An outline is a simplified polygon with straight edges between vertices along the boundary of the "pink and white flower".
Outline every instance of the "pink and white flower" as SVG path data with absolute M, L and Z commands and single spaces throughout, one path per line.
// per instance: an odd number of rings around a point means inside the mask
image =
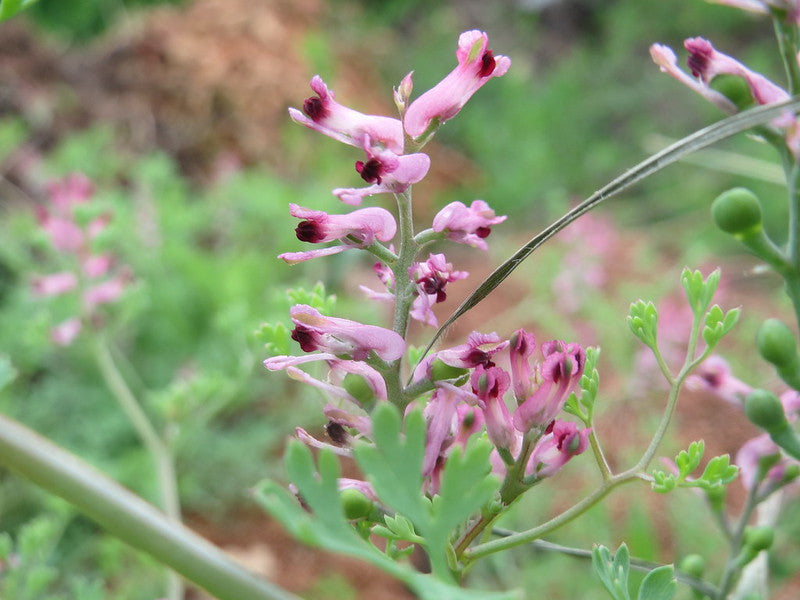
M 365 197 L 382 193 L 401 193 L 407 190 L 409 186 L 420 181 L 426 176 L 430 166 L 430 159 L 428 155 L 423 153 L 416 153 L 405 155 L 398 155 L 388 150 L 376 150 L 366 145 L 367 161 L 356 161 L 356 170 L 362 178 L 371 185 L 361 188 L 335 188 L 332 193 L 343 202 L 350 205 L 359 205 Z
M 488 247 L 484 240 L 491 232 L 491 226 L 498 224 L 506 220 L 507 216 L 497 216 L 487 203 L 481 200 L 474 200 L 469 207 L 458 201 L 452 202 L 439 211 L 434 218 L 432 228 L 437 233 L 445 232 L 447 239 L 482 249 L 487 251 Z
M 495 57 L 489 48 L 488 35 L 484 32 L 473 30 L 462 33 L 459 38 L 456 54 L 459 65 L 434 87 L 423 94 L 409 106 L 404 116 L 403 123 L 406 133 L 413 138 L 421 137 L 432 124 L 437 125 L 445 122 L 457 114 L 473 94 L 491 78 L 504 75 L 512 63 L 508 57 L 500 55 Z

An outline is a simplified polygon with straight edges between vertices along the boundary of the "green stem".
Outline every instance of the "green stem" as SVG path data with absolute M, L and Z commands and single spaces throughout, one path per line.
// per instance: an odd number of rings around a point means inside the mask
M 69 502 L 114 535 L 132 546 L 149 554 L 220 600 L 300 600 L 295 596 L 270 583 L 258 578 L 235 563 L 216 547 L 184 526 L 170 519 L 157 509 L 96 470 L 82 460 L 11 419 L 0 414 L 0 464 L 22 477 Z
M 595 434 L 594 429 L 592 429 L 589 438 L 590 446 L 601 474 L 603 481 L 609 481 L 613 476 L 610 467 L 604 454 L 601 446 Z
M 717 596 L 717 600 L 725 600 L 735 581 L 736 576 L 740 572 L 743 565 L 739 565 L 738 557 L 740 553 L 745 529 L 751 517 L 759 502 L 758 491 L 759 486 L 754 484 L 748 493 L 745 506 L 730 539 L 730 551 L 729 558 L 719 585 L 719 592 Z
M 795 26 L 789 22 L 787 14 L 775 14 L 773 17 L 774 28 L 780 51 L 787 77 L 790 94 L 793 95 L 800 93 L 800 67 L 797 60 L 797 30 Z
M 180 523 L 181 513 L 174 464 L 171 452 L 161 439 L 120 373 L 101 334 L 95 338 L 95 357 L 100 371 L 105 382 L 135 430 L 155 464 L 161 506 L 169 519 Z M 167 599 L 172 600 L 181 600 L 184 595 L 184 585 L 175 573 L 169 572 L 167 580 Z

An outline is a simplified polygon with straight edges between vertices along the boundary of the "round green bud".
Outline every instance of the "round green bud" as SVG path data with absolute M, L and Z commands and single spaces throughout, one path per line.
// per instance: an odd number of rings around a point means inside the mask
M 800 474 L 800 464 L 792 463 L 786 466 L 782 480 L 787 483 L 792 481 L 796 479 Z
M 689 554 L 682 559 L 679 564 L 679 569 L 688 574 L 698 578 L 702 577 L 706 564 L 705 558 L 698 554 Z
M 432 381 L 436 381 L 456 379 L 468 373 L 468 369 L 461 368 L 452 366 L 445 363 L 437 358 L 433 360 L 430 369 Z
M 772 546 L 774 539 L 774 529 L 770 526 L 754 526 L 746 528 L 743 539 L 745 545 L 755 551 L 767 550 Z
M 772 318 L 765 321 L 758 331 L 756 340 L 758 351 L 764 359 L 778 367 L 787 367 L 792 365 L 797 359 L 796 338 L 790 329 L 778 319 Z
M 711 208 L 713 220 L 720 229 L 730 234 L 744 234 L 760 228 L 762 220 L 761 204 L 754 193 L 747 189 L 739 187 L 724 192 L 713 201 Z
M 747 83 L 743 78 L 735 75 L 725 74 L 719 74 L 714 77 L 710 83 L 710 87 L 722 94 L 732 102 L 740 110 L 744 110 L 754 104 L 753 96 Z
M 347 373 L 343 379 L 342 386 L 347 392 L 361 404 L 367 404 L 374 400 L 375 396 L 372 388 L 363 376 L 352 373 Z
M 353 488 L 347 488 L 340 491 L 340 497 L 345 516 L 349 520 L 355 520 L 364 518 L 371 514 L 375 504 L 361 492 Z
M 787 422 L 783 407 L 779 399 L 773 394 L 764 390 L 754 390 L 745 398 L 745 411 L 748 419 L 756 425 L 768 432 L 777 429 L 781 429 L 785 427 Z

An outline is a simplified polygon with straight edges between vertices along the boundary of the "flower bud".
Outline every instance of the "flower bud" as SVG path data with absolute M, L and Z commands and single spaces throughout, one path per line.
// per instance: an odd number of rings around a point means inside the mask
M 342 383 L 342 387 L 355 399 L 362 405 L 367 405 L 371 403 L 375 400 L 375 395 L 373 390 L 369 383 L 363 376 L 352 373 L 347 373 L 344 377 Z
M 745 545 L 755 551 L 767 550 L 772 546 L 774 539 L 774 529 L 770 526 L 753 526 L 745 529 L 743 540 Z
M 723 193 L 714 200 L 711 209 L 713 219 L 718 227 L 727 233 L 738 236 L 743 236 L 758 232 L 761 228 L 762 216 L 760 202 L 753 192 L 745 188 L 740 187 L 731 189 Z
M 430 371 L 430 377 L 432 381 L 438 381 L 456 379 L 465 375 L 470 371 L 465 368 L 455 367 L 447 364 L 439 358 L 435 358 L 431 364 Z
M 758 350 L 763 358 L 777 367 L 788 367 L 797 361 L 796 339 L 791 330 L 779 320 L 773 318 L 765 321 L 760 328 L 756 338 Z
M 750 393 L 745 400 L 745 411 L 749 420 L 761 428 L 769 432 L 786 427 L 787 422 L 783 407 L 779 399 L 773 394 L 767 391 L 757 389 Z
M 345 516 L 349 520 L 355 520 L 368 517 L 372 512 L 374 508 L 374 503 L 364 494 L 360 491 L 354 488 L 346 488 L 340 491 L 340 498 Z
M 702 577 L 706 564 L 705 558 L 697 554 L 689 554 L 682 559 L 679 564 L 679 569 L 688 574 L 698 578 Z

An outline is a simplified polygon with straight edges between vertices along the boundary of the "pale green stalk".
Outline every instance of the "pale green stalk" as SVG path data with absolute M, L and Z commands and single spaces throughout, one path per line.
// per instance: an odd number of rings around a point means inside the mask
M 63 498 L 115 536 L 171 568 L 188 580 L 209 592 L 219 600 L 299 600 L 298 598 L 269 582 L 260 579 L 237 564 L 218 548 L 93 468 L 82 460 L 11 419 L 0 414 L 0 464 L 47 491 Z
M 168 517 L 177 523 L 181 521 L 181 514 L 173 459 L 171 451 L 164 443 L 133 394 L 119 371 L 101 334 L 94 341 L 95 358 L 104 381 L 132 425 L 155 464 L 161 506 Z M 173 572 L 167 571 L 167 592 L 166 597 L 170 600 L 182 600 L 184 593 L 183 581 Z

